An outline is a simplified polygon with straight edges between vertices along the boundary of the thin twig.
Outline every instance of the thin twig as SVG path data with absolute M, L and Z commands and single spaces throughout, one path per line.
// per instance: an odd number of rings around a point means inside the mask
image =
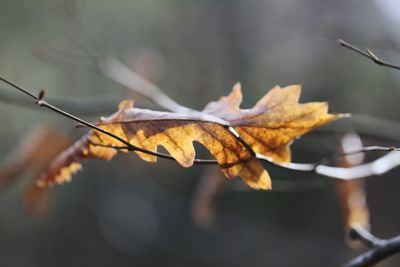
M 272 166 L 278 167 L 287 170 L 298 172 L 302 172 L 315 173 L 324 176 L 344 180 L 349 180 L 367 177 L 375 175 L 379 175 L 392 169 L 400 164 L 400 154 L 398 152 L 400 148 L 377 146 L 367 146 L 359 150 L 346 153 L 337 154 L 333 156 L 323 159 L 315 163 L 281 163 L 273 162 L 272 159 L 264 155 L 258 153 L 254 154 L 256 158 Z M 352 167 L 335 167 L 321 164 L 325 162 L 333 161 L 335 158 L 362 153 L 373 152 L 373 151 L 390 152 L 384 156 L 372 162 Z M 195 164 L 210 164 L 208 165 L 219 164 L 214 160 L 206 160 L 202 159 L 199 163 L 195 159 Z M 119 150 L 125 149 L 129 150 L 129 148 L 125 146 L 120 147 L 100 144 L 92 144 L 95 145 L 112 148 Z M 232 167 L 232 165 L 240 163 L 240 162 L 227 163 L 227 166 L 223 165 L 220 167 L 225 168 Z
M 380 239 L 376 237 L 366 230 L 361 227 L 353 226 L 350 232 L 350 238 L 361 241 L 370 248 L 370 249 L 348 262 L 341 267 L 365 267 L 372 266 L 395 254 L 400 252 L 400 236 L 388 239 Z
M 20 86 L 0 76 L 0 80 L 32 98 L 33 98 L 38 105 L 49 109 L 55 112 L 73 120 L 77 122 L 81 125 L 83 125 L 100 132 L 111 137 L 125 145 L 126 146 L 120 149 L 125 149 L 131 151 L 136 151 L 151 155 L 162 158 L 177 161 L 172 156 L 163 153 L 150 151 L 133 145 L 126 140 L 112 133 L 84 120 L 73 115 L 43 100 L 44 95 L 44 91 L 42 89 L 37 96 Z M 240 159 L 234 162 L 227 163 L 223 164 L 219 164 L 221 168 L 229 168 L 236 165 L 244 162 L 253 158 L 254 158 L 255 154 L 252 150 L 250 151 L 251 157 L 244 159 Z M 206 165 L 213 164 L 218 164 L 217 160 L 201 159 L 194 159 L 194 164 L 202 164 Z M 226 128 L 229 132 L 237 138 L 241 143 L 245 143 L 245 141 L 239 137 L 233 128 L 227 125 Z M 118 146 L 112 146 L 110 147 L 118 149 Z
M 118 101 L 115 95 L 108 94 L 110 95 L 99 95 L 88 97 L 79 97 L 79 99 L 71 99 L 51 98 L 50 97 L 48 101 L 61 108 L 64 109 L 74 110 L 75 113 L 80 115 L 91 116 L 103 114 L 107 112 L 115 111 Z M 16 96 L 8 92 L 2 92 L 3 86 L 0 89 L 0 101 L 9 104 L 20 106 L 26 108 L 33 108 L 37 109 L 37 106 L 27 99 Z
M 181 109 L 182 105 L 178 104 L 163 92 L 164 91 L 148 80 L 139 75 L 136 71 L 128 67 L 116 58 L 111 56 L 106 60 L 94 61 L 91 59 L 86 59 L 90 64 L 86 66 L 94 67 L 104 76 L 125 87 L 134 92 L 142 95 L 165 109 L 171 111 L 178 111 L 183 114 L 186 109 Z M 358 133 L 365 135 L 399 141 L 400 131 L 399 122 L 367 115 L 356 114 L 352 114 L 351 120 L 356 126 Z M 78 56 L 71 51 L 67 51 L 59 47 L 55 47 L 49 44 L 40 44 L 39 49 L 36 50 L 38 56 L 49 63 L 57 62 L 71 66 L 76 64 L 71 62 L 71 58 L 75 58 Z M 99 113 L 101 107 L 106 103 L 108 111 L 110 104 L 104 100 L 103 105 L 91 105 L 93 108 L 86 108 L 78 104 L 75 104 L 69 101 L 64 101 L 56 99 L 51 101 L 59 106 L 71 108 L 80 114 L 95 114 Z M 5 95 L 0 95 L 1 99 L 9 100 L 17 104 L 26 105 L 26 103 L 17 100 L 11 96 Z M 124 70 L 125 75 L 121 74 L 120 70 Z M 160 98 L 159 92 L 162 92 L 163 97 Z M 193 111 L 187 107 L 186 111 Z M 166 101 L 161 100 L 166 98 Z M 143 95 L 142 92 L 147 94 Z
M 169 97 L 159 88 L 129 68 L 114 57 L 109 57 L 98 61 L 98 65 L 97 66 L 101 73 L 107 77 L 137 93 L 142 94 L 165 109 L 181 113 L 197 113 L 198 111 L 185 107 L 177 103 Z M 255 155 L 258 159 L 262 160 L 268 164 L 288 170 L 315 173 L 325 176 L 346 180 L 347 180 L 371 176 L 384 173 L 381 170 L 381 166 L 384 166 L 385 171 L 392 169 L 400 164 L 400 157 L 389 152 L 387 156 L 390 161 L 386 162 L 386 157 L 383 157 L 375 162 L 349 168 L 341 168 L 322 165 L 321 162 L 309 164 L 287 163 L 273 163 L 271 159 L 263 155 Z M 215 161 L 209 160 L 206 164 L 217 164 Z M 203 164 L 197 162 L 195 159 L 195 164 Z
M 128 149 L 132 151 L 137 151 L 151 155 L 163 158 L 175 160 L 171 156 L 163 153 L 154 152 L 135 146 L 131 144 L 127 141 L 120 137 L 97 126 L 84 120 L 77 117 L 50 104 L 43 99 L 44 95 L 44 90 L 40 91 L 39 95 L 37 96 L 20 86 L 0 76 L 0 80 L 16 89 L 34 99 L 36 103 L 40 106 L 47 108 L 55 112 L 73 120 L 81 124 L 98 131 L 111 137 L 127 146 Z
M 396 151 L 392 151 L 393 147 L 381 149 L 382 147 L 374 150 L 368 149 L 365 152 L 376 151 L 390 152 L 383 156 L 371 162 L 352 167 L 337 167 L 324 165 L 319 162 L 315 163 L 273 163 L 270 158 L 260 154 L 256 154 L 256 159 L 263 160 L 269 164 L 275 166 L 288 170 L 313 173 L 332 178 L 344 180 L 350 180 L 368 177 L 376 175 L 380 175 L 387 172 L 400 165 L 400 154 Z M 356 151 L 350 153 L 355 155 Z M 365 153 L 361 151 L 358 153 Z
M 340 179 L 347 180 L 381 174 L 399 165 L 400 165 L 400 157 L 397 153 L 400 148 L 375 146 L 366 147 L 361 150 L 349 152 L 345 154 L 335 155 L 342 156 L 349 154 L 363 153 L 373 151 L 378 151 L 391 152 L 372 162 L 354 167 L 344 168 L 330 166 L 324 165 L 320 162 L 308 164 L 296 163 L 275 163 L 269 157 L 254 152 L 240 136 L 235 131 L 231 131 L 229 125 L 226 126 L 229 132 L 237 138 L 245 147 L 249 149 L 251 156 L 250 158 L 238 160 L 239 161 L 220 165 L 223 168 L 228 168 L 241 163 L 255 157 L 260 160 L 264 161 L 268 164 L 289 170 L 300 172 L 305 172 L 314 173 L 329 177 Z M 171 160 L 175 160 L 172 156 L 162 153 L 150 151 L 133 145 L 126 140 L 93 124 L 88 122 L 54 106 L 42 99 L 44 95 L 41 91 L 40 98 L 22 87 L 0 76 L 0 80 L 11 86 L 34 99 L 37 104 L 73 120 L 81 124 L 98 131 L 111 137 L 125 145 L 124 149 L 131 151 L 137 151 L 162 158 Z M 193 164 L 218 164 L 217 160 L 199 159 L 195 159 Z M 393 153 L 397 154 L 394 157 Z
M 135 151 L 135 150 L 128 146 L 124 146 L 110 145 L 98 143 L 90 141 L 89 141 L 91 145 L 101 147 L 110 148 L 118 150 L 120 150 Z M 215 165 L 219 163 L 215 160 L 211 159 L 196 159 L 198 158 L 194 159 L 194 164 L 199 165 Z M 239 163 L 239 161 L 220 165 L 221 168 L 228 168 L 238 164 L 246 160 L 241 160 Z M 168 155 L 167 156 L 169 157 L 161 157 L 163 158 L 176 161 L 175 160 L 175 159 Z M 144 152 L 142 153 L 146 153 L 148 152 Z M 165 155 L 167 154 L 162 154 Z
M 338 43 L 343 47 L 347 48 L 363 56 L 368 58 L 378 65 L 385 66 L 394 69 L 400 70 L 400 66 L 398 65 L 393 64 L 380 59 L 379 57 L 370 50 L 369 49 L 365 50 L 365 51 L 352 44 L 349 43 L 341 39 L 338 39 Z

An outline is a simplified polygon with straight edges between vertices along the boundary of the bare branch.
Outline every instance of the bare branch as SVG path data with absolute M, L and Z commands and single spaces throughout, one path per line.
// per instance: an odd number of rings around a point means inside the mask
M 380 239 L 376 237 L 366 230 L 361 227 L 357 226 L 353 226 L 349 234 L 352 239 L 361 241 L 370 248 L 370 249 L 343 265 L 341 267 L 363 267 L 372 266 L 378 263 L 395 254 L 400 252 L 400 236 L 388 239 Z
M 257 159 L 262 160 L 271 165 L 280 167 L 288 170 L 314 173 L 328 177 L 346 180 L 348 180 L 382 174 L 392 169 L 400 164 L 400 155 L 396 152 L 400 149 L 392 147 L 386 147 L 376 146 L 366 147 L 360 150 L 347 152 L 346 154 L 339 154 L 316 163 L 307 164 L 295 163 L 275 163 L 268 157 L 254 152 L 248 144 L 227 124 L 226 127 L 232 135 L 234 135 Z M 173 157 L 167 154 L 149 151 L 131 144 L 126 140 L 93 124 L 64 111 L 57 107 L 50 104 L 22 87 L 15 84 L 0 76 L 0 80 L 25 94 L 34 99 L 39 106 L 45 107 L 55 112 L 71 119 L 81 124 L 98 131 L 111 137 L 125 145 L 124 149 L 131 151 L 137 151 L 162 158 L 171 160 L 175 160 Z M 343 156 L 348 154 L 365 153 L 372 151 L 376 151 L 391 152 L 373 162 L 353 167 L 345 168 L 323 165 L 322 163 L 339 156 Z M 216 160 L 199 159 L 195 159 L 194 164 L 217 164 Z M 252 158 L 249 158 L 219 166 L 223 168 L 228 168 L 241 163 Z
M 95 68 L 104 76 L 125 87 L 134 92 L 144 96 L 153 102 L 166 109 L 172 111 L 178 111 L 182 113 L 194 111 L 177 103 L 164 93 L 164 91 L 154 84 L 140 75 L 134 70 L 130 68 L 116 58 L 112 56 L 98 60 L 84 54 L 79 53 L 46 43 L 41 43 L 35 51 L 40 60 L 44 60 L 48 63 L 52 63 L 56 62 L 74 66 L 81 63 L 76 62 L 86 61 L 86 67 L 91 67 Z M 396 121 L 376 117 L 368 115 L 352 114 L 351 122 L 354 123 L 358 133 L 365 135 L 393 140 L 400 141 L 400 123 Z M 73 110 L 79 114 L 91 115 L 103 113 L 108 110 L 112 110 L 115 105 L 104 96 L 93 99 L 82 99 L 71 101 L 60 99 L 50 99 L 52 103 L 63 108 L 67 108 Z M 0 99 L 9 102 L 26 107 L 34 107 L 28 106 L 30 102 L 21 100 L 13 95 L 6 94 L 1 91 Z M 74 58 L 74 62 L 70 61 Z
M 16 89 L 34 99 L 36 103 L 40 106 L 47 108 L 55 112 L 75 121 L 92 129 L 96 130 L 113 138 L 118 141 L 127 146 L 130 151 L 138 151 L 144 153 L 162 158 L 170 159 L 175 160 L 171 156 L 166 154 L 149 151 L 135 146 L 131 144 L 127 141 L 120 137 L 97 126 L 60 109 L 57 107 L 50 104 L 43 99 L 44 95 L 44 91 L 40 91 L 39 96 L 37 96 L 20 86 L 0 76 L 0 80 Z
M 398 65 L 393 64 L 380 59 L 379 57 L 370 50 L 368 49 L 364 51 L 356 46 L 349 43 L 341 39 L 338 39 L 338 43 L 343 47 L 347 48 L 363 56 L 368 58 L 374 62 L 375 63 L 382 66 L 388 67 L 394 69 L 400 70 L 400 66 Z
M 126 140 L 104 129 L 86 121 L 71 114 L 43 100 L 44 96 L 44 90 L 41 90 L 37 96 L 20 86 L 0 76 L 0 80 L 16 89 L 34 99 L 36 103 L 40 106 L 44 107 L 53 111 L 61 115 L 77 122 L 81 125 L 83 125 L 100 132 L 111 137 L 125 145 L 125 147 L 111 146 L 111 148 L 120 149 L 125 149 L 131 151 L 137 151 L 162 158 L 176 161 L 172 156 L 162 153 L 150 151 L 133 145 Z M 219 164 L 220 168 L 229 168 L 233 166 L 241 163 L 251 159 L 255 157 L 255 153 L 251 149 L 247 143 L 241 138 L 233 128 L 226 124 L 225 128 L 245 146 L 250 151 L 251 157 L 233 162 L 224 164 Z M 207 165 L 212 164 L 212 165 L 217 164 L 217 160 L 199 159 L 194 159 L 194 164 L 203 164 Z
M 324 159 L 317 163 L 308 164 L 290 163 L 273 163 L 267 156 L 256 154 L 257 158 L 266 162 L 271 165 L 280 167 L 288 170 L 315 173 L 320 175 L 344 180 L 348 180 L 372 176 L 382 174 L 400 165 L 400 155 L 392 152 L 372 162 L 357 166 L 344 168 L 323 165 L 323 163 L 341 155 L 335 155 L 329 159 Z M 98 67 L 101 73 L 113 80 L 123 85 L 132 90 L 145 96 L 162 107 L 172 111 L 177 111 L 181 113 L 194 112 L 199 112 L 183 106 L 177 103 L 169 97 L 159 88 L 144 78 L 113 57 L 109 57 L 102 60 L 98 61 Z M 355 151 L 350 153 L 352 154 L 373 151 L 379 151 L 389 152 L 395 150 L 391 147 L 387 148 L 375 146 L 366 148 L 362 151 Z M 209 161 L 202 163 L 194 162 L 197 164 L 217 164 L 210 159 Z
M 395 168 L 400 165 L 400 154 L 398 153 L 399 148 L 387 147 L 371 146 L 373 147 L 366 147 L 359 151 L 348 152 L 352 155 L 358 153 L 362 153 L 374 151 L 390 152 L 385 155 L 371 162 L 352 167 L 337 167 L 325 165 L 321 163 L 333 158 L 324 159 L 316 163 L 275 163 L 265 156 L 260 154 L 256 154 L 257 159 L 263 160 L 269 164 L 275 166 L 288 170 L 304 172 L 315 173 L 327 177 L 344 180 L 351 180 L 360 178 L 364 178 L 377 175 L 381 175 Z M 344 156 L 347 154 L 343 154 L 339 156 Z
M 346 153 L 337 154 L 314 163 L 278 163 L 274 162 L 267 156 L 258 153 L 254 154 L 257 159 L 261 160 L 269 165 L 292 171 L 314 173 L 322 176 L 344 180 L 350 180 L 368 177 L 376 175 L 380 175 L 400 165 L 400 152 L 399 154 L 400 148 L 377 146 L 367 146 L 359 150 Z M 338 157 L 353 155 L 361 153 L 374 152 L 372 151 L 391 152 L 374 161 L 364 164 L 352 167 L 335 167 L 322 164 L 322 162 L 328 162 L 333 160 Z M 199 160 L 195 160 L 195 164 L 200 164 L 211 165 L 218 163 L 214 160 L 197 159 Z M 111 146 L 106 146 L 112 148 L 121 150 L 125 149 L 129 150 L 129 148 L 125 146 L 121 147 Z M 226 166 L 220 166 L 223 168 L 227 168 L 239 163 L 241 162 L 234 162 L 229 164 Z M 105 146 L 99 144 L 92 144 L 94 145 Z
M 371 162 L 367 163 L 357 166 L 346 168 L 333 167 L 324 165 L 317 165 L 315 169 L 315 173 L 325 176 L 345 180 L 349 180 L 368 177 L 376 175 L 381 175 L 395 168 L 400 165 L 400 154 L 396 152 L 391 152 Z
M 114 111 L 118 103 L 117 97 L 114 95 L 108 94 L 110 95 L 97 95 L 89 97 L 80 97 L 77 99 L 69 99 L 53 98 L 49 98 L 49 102 L 53 103 L 63 109 L 75 110 L 73 111 L 80 115 L 90 116 L 102 114 Z M 6 88 L 0 88 L 0 101 L 6 103 L 20 106 L 26 108 L 37 108 L 35 104 L 28 100 L 14 95 L 10 93 L 1 91 L 1 90 Z

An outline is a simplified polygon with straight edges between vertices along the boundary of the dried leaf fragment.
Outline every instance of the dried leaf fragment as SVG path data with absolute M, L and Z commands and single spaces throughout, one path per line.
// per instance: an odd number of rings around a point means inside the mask
M 48 186 L 54 183 L 62 184 L 70 181 L 73 174 L 74 174 L 82 168 L 81 162 L 87 159 L 93 158 L 97 158 L 105 160 L 109 160 L 116 154 L 116 150 L 109 148 L 100 147 L 91 145 L 92 140 L 96 141 L 98 137 L 97 132 L 91 132 L 83 137 L 61 153 L 56 158 L 51 164 L 46 172 L 42 174 L 40 178 L 37 182 L 37 186 L 43 188 Z

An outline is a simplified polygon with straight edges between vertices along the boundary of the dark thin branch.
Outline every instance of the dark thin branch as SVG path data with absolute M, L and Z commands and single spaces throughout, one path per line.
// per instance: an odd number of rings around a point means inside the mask
M 20 86 L 0 76 L 0 80 L 16 89 L 34 99 L 36 103 L 40 106 L 44 107 L 73 120 L 81 124 L 98 131 L 111 137 L 118 141 L 127 146 L 129 150 L 134 151 L 138 151 L 144 153 L 162 158 L 168 159 L 175 160 L 174 158 L 166 154 L 149 151 L 139 147 L 134 146 L 127 141 L 120 137 L 97 126 L 62 110 L 57 107 L 50 104 L 43 99 L 44 95 L 44 91 L 40 91 L 39 95 L 37 96 Z
M 114 111 L 118 103 L 117 97 L 111 94 L 109 95 L 102 95 L 87 97 L 82 97 L 71 99 L 51 98 L 50 97 L 48 101 L 59 107 L 63 109 L 73 110 L 76 114 L 88 116 L 92 116 Z M 11 93 L 1 91 L 5 87 L 0 87 L 0 101 L 9 104 L 20 106 L 26 108 L 33 108 L 37 109 L 37 106 L 27 99 L 16 96 Z
M 357 166 L 346 168 L 335 167 L 322 165 L 321 162 L 310 164 L 286 163 L 273 163 L 270 158 L 263 155 L 256 155 L 257 158 L 266 162 L 270 165 L 277 166 L 288 170 L 314 173 L 325 176 L 339 179 L 348 180 L 372 176 L 382 174 L 400 165 L 400 155 L 396 152 L 391 152 L 372 162 Z M 147 97 L 154 102 L 163 107 L 169 110 L 184 113 L 189 112 L 194 113 L 199 112 L 178 104 L 164 93 L 161 89 L 145 79 L 122 63 L 113 57 L 98 61 L 98 67 L 101 73 L 118 83 L 125 86 L 134 91 Z M 392 149 L 385 149 L 386 153 Z M 210 161 L 206 164 L 215 164 Z
M 38 105 L 44 107 L 73 120 L 77 122 L 81 125 L 83 125 L 107 135 L 111 137 L 125 145 L 122 149 L 126 149 L 130 151 L 136 151 L 151 155 L 162 158 L 176 161 L 173 157 L 167 154 L 156 152 L 150 151 L 133 145 L 126 140 L 114 134 L 95 125 L 73 115 L 55 106 L 50 104 L 44 100 L 44 92 L 42 89 L 37 96 L 20 86 L 0 76 L 0 80 L 32 98 L 33 98 Z M 253 158 L 254 158 L 255 154 L 252 150 L 251 153 L 251 157 L 246 159 L 241 159 L 237 161 L 229 163 L 223 164 L 219 164 L 221 168 L 229 168 L 236 165 L 244 162 Z M 194 159 L 194 164 L 203 164 L 207 165 L 212 164 L 218 164 L 217 160 L 201 159 Z M 242 143 L 246 143 L 238 135 L 232 127 L 226 126 L 227 130 L 238 139 Z M 111 146 L 111 148 L 118 148 L 118 146 Z
M 120 137 L 97 126 L 77 117 L 58 108 L 48 103 L 44 100 L 39 98 L 38 97 L 36 103 L 40 106 L 47 108 L 53 111 L 71 119 L 81 124 L 91 128 L 109 136 L 120 142 L 124 144 L 132 151 L 137 151 L 151 155 L 169 159 L 172 157 L 170 156 L 162 153 L 158 153 L 146 150 L 139 147 L 137 147 L 131 144 L 127 141 Z
M 382 66 L 388 67 L 394 69 L 400 70 L 400 66 L 398 65 L 393 64 L 386 61 L 382 60 L 370 50 L 369 49 L 365 50 L 363 50 L 354 45 L 351 44 L 341 39 L 339 39 L 338 42 L 341 46 L 349 49 L 371 60 L 375 63 Z
M 361 227 L 357 226 L 353 226 L 349 234 L 352 239 L 360 241 L 369 247 L 370 249 L 348 262 L 341 267 L 365 267 L 372 266 L 378 263 L 395 254 L 400 253 L 400 236 L 388 239 L 380 239 L 376 237 L 366 230 Z
M 87 58 L 83 55 L 79 55 L 90 64 L 85 66 L 95 68 L 103 75 L 117 83 L 126 87 L 130 90 L 145 97 L 167 110 L 172 111 L 179 109 L 180 113 L 186 111 L 180 108 L 182 106 L 174 101 L 168 96 L 160 88 L 141 76 L 136 72 L 114 57 L 110 57 L 99 61 L 95 61 Z M 399 141 L 400 126 L 399 122 L 367 115 L 356 114 L 352 114 L 351 121 L 355 124 L 358 133 L 365 135 Z M 49 63 L 57 62 L 62 64 L 73 65 L 77 65 L 71 62 L 71 57 L 77 60 L 79 56 L 72 51 L 66 50 L 59 47 L 55 47 L 47 43 L 42 43 L 36 51 L 39 58 Z M 75 111 L 80 114 L 100 114 L 102 106 L 107 104 L 107 110 L 112 110 L 111 104 L 104 100 L 100 99 L 104 104 L 100 105 L 96 104 L 98 100 L 92 101 L 88 99 L 82 100 L 83 104 L 87 101 L 91 102 L 90 107 L 86 108 L 79 103 L 57 99 L 51 99 L 51 102 L 63 107 L 67 107 Z M 0 95 L 1 99 L 25 106 L 27 103 L 19 100 L 12 96 L 4 95 Z M 160 97 L 159 92 L 165 97 Z M 174 103 L 172 106 L 168 103 Z M 188 107 L 187 110 L 193 110 Z M 143 95 L 142 92 L 146 93 Z
M 128 146 L 107 145 L 105 144 L 96 143 L 91 141 L 90 141 L 89 141 L 91 145 L 101 147 L 110 148 L 114 149 L 119 150 L 136 151 L 134 150 Z M 219 163 L 215 160 L 209 159 L 194 159 L 194 164 L 201 165 L 216 165 Z M 238 164 L 245 161 L 246 160 L 241 160 L 241 161 L 219 165 L 222 167 L 220 168 L 228 168 Z M 175 162 L 175 159 L 168 155 L 167 156 L 169 157 L 163 157 L 166 159 L 174 160 Z M 142 152 L 145 153 L 147 152 Z M 162 154 L 165 155 L 167 154 Z
M 338 157 L 352 154 L 376 151 L 391 152 L 372 162 L 358 166 L 349 168 L 341 168 L 328 166 L 321 164 L 322 161 L 312 164 L 285 163 L 281 164 L 273 163 L 270 158 L 259 154 L 254 154 L 257 158 L 279 167 L 295 171 L 309 172 L 341 179 L 351 179 L 379 174 L 383 173 L 391 169 L 400 164 L 400 158 L 397 148 L 389 147 L 366 147 L 360 150 L 347 153 L 334 155 L 325 161 Z M 98 57 L 97 66 L 104 75 L 129 88 L 144 95 L 166 109 L 182 113 L 192 112 L 194 111 L 177 103 L 166 95 L 162 90 L 140 76 L 132 70 L 117 60 L 113 58 Z M 400 248 L 400 237 L 387 240 L 381 240 L 376 238 L 368 232 L 363 230 L 354 228 L 352 237 L 358 239 L 373 248 L 344 266 L 348 267 L 361 266 L 369 266 L 397 252 Z M 116 149 L 126 149 L 131 151 L 138 150 L 128 142 L 92 124 L 88 123 L 58 109 L 42 100 L 37 100 L 39 105 L 44 106 L 87 126 L 100 131 L 112 137 L 121 142 L 127 146 L 112 146 Z M 395 65 L 384 61 L 378 58 L 372 51 L 368 50 L 364 51 L 340 39 L 339 44 L 368 58 L 377 64 L 391 68 L 400 70 L 400 66 Z M 205 164 L 217 164 L 216 160 L 210 160 Z M 229 131 L 236 137 L 242 139 L 235 132 Z M 165 155 L 167 159 L 173 159 L 170 155 Z M 248 149 L 248 143 L 242 142 Z M 249 152 L 254 153 L 250 146 Z M 84 46 L 85 51 L 91 53 Z
M 400 154 L 398 152 L 400 148 L 377 146 L 367 146 L 359 150 L 346 153 L 337 154 L 333 156 L 323 159 L 315 163 L 277 163 L 272 161 L 272 159 L 264 155 L 258 153 L 254 154 L 256 158 L 272 166 L 278 167 L 287 170 L 298 172 L 304 172 L 313 173 L 328 177 L 344 180 L 349 180 L 382 174 L 399 165 L 400 165 Z M 335 167 L 321 164 L 325 162 L 333 161 L 337 158 L 361 153 L 374 152 L 372 151 L 391 152 L 386 155 L 372 162 L 353 167 Z M 205 160 L 203 159 L 199 161 L 195 160 L 195 164 L 210 164 L 208 165 L 219 164 L 214 160 Z M 129 149 L 127 146 L 111 146 L 100 144 L 92 144 L 95 145 L 113 148 L 119 150 Z M 246 159 L 239 162 L 235 162 L 223 165 L 220 166 L 223 168 L 228 168 L 245 161 Z
M 372 162 L 354 167 L 344 168 L 324 165 L 320 162 L 308 164 L 292 163 L 275 163 L 268 157 L 254 152 L 240 136 L 227 125 L 226 126 L 230 133 L 236 137 L 250 152 L 253 156 L 249 158 L 221 165 L 222 168 L 228 168 L 238 164 L 242 163 L 255 157 L 260 160 L 262 160 L 271 165 L 280 167 L 289 170 L 300 172 L 305 172 L 314 173 L 329 177 L 340 179 L 347 180 L 370 176 L 384 173 L 400 164 L 400 155 L 397 154 L 398 148 L 390 147 L 382 147 L 378 146 L 366 147 L 361 150 L 349 152 L 338 156 L 342 156 L 349 154 L 363 153 L 373 151 L 378 151 L 391 152 Z M 172 156 L 163 153 L 153 152 L 133 145 L 126 140 L 91 123 L 79 118 L 52 105 L 20 86 L 9 81 L 4 78 L 0 77 L 0 80 L 11 86 L 34 99 L 39 106 L 42 106 L 71 119 L 81 124 L 98 131 L 111 137 L 125 145 L 124 149 L 131 151 L 137 151 L 162 158 L 171 160 L 175 160 Z M 200 159 L 195 159 L 193 164 L 218 164 L 216 160 Z M 45 95 L 41 92 L 42 97 Z
M 32 98 L 37 101 L 38 100 L 39 100 L 37 96 L 30 92 L 18 85 L 14 83 L 9 81 L 6 79 L 2 77 L 0 77 L 0 80 L 5 83 L 11 86 L 16 89 Z

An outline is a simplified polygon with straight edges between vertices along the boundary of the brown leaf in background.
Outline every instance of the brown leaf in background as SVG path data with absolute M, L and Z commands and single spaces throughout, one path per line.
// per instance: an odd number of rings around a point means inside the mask
M 28 170 L 33 169 L 38 169 L 42 167 L 56 155 L 65 149 L 70 143 L 68 139 L 65 136 L 50 128 L 42 126 L 29 131 L 25 137 L 18 143 L 5 161 L 5 163 L 0 173 L 0 189 L 16 179 L 19 175 Z
M 336 181 L 336 186 L 338 193 L 341 202 L 346 224 L 346 228 L 349 229 L 352 225 L 357 224 L 361 226 L 365 229 L 370 229 L 369 216 L 369 211 L 366 199 L 365 186 L 365 182 L 362 178 L 357 180 L 345 181 Z
M 121 101 L 118 112 L 106 118 L 102 118 L 97 125 L 102 128 L 126 140 L 133 145 L 155 153 L 159 145 L 163 146 L 175 160 L 185 167 L 192 166 L 195 158 L 194 141 L 201 143 L 217 161 L 223 172 L 229 178 L 240 177 L 251 187 L 257 189 L 271 189 L 271 184 L 269 175 L 252 153 L 228 127 L 233 127 L 255 152 L 268 156 L 273 160 L 279 162 L 285 162 L 290 161 L 290 155 L 289 146 L 296 138 L 313 129 L 337 118 L 337 116 L 327 113 L 327 103 L 321 102 L 298 104 L 301 88 L 296 85 L 284 88 L 276 87 L 269 92 L 251 109 L 244 110 L 239 108 L 242 98 L 239 85 L 235 85 L 233 92 L 228 97 L 222 97 L 218 102 L 212 102 L 201 112 L 194 112 L 190 114 L 184 114 L 133 108 L 133 101 Z M 95 157 L 103 159 L 110 159 L 115 153 L 114 149 L 100 146 L 123 146 L 123 144 L 111 137 L 94 130 L 55 160 L 49 170 L 41 179 L 41 185 L 44 186 L 55 182 L 59 183 L 69 179 L 70 175 L 79 167 L 79 162 L 85 159 Z M 135 151 L 142 159 L 151 162 L 156 162 L 156 156 L 146 154 L 142 152 Z
M 370 220 L 369 211 L 365 189 L 365 179 L 356 179 L 358 180 L 342 181 L 336 181 L 336 188 L 339 199 L 340 200 L 344 217 L 346 229 L 349 230 L 354 225 L 362 226 L 365 230 L 370 228 Z M 345 153 L 347 152 L 356 151 L 362 148 L 363 146 L 361 139 L 357 134 L 346 134 L 342 139 L 341 152 Z M 361 164 L 364 159 L 364 154 L 357 154 L 355 155 L 348 155 L 337 159 L 338 166 L 345 167 L 349 167 Z M 359 244 L 350 240 L 347 241 L 350 246 L 358 246 Z
M 28 181 L 23 198 L 24 207 L 29 214 L 42 215 L 48 213 L 51 204 L 50 199 L 51 198 L 50 191 L 45 188 L 39 188 L 36 184 L 36 179 L 40 173 L 44 171 L 50 161 L 68 147 L 71 142 L 67 137 L 55 130 L 45 126 L 41 126 L 29 131 L 23 139 L 18 143 L 10 154 L 0 172 L 0 189 L 4 188 L 17 179 L 25 172 L 29 172 L 32 178 Z
M 215 213 L 214 209 L 216 200 L 219 195 L 225 186 L 226 181 L 217 166 L 209 166 L 205 171 L 199 180 L 192 198 L 192 218 L 195 224 L 204 230 L 209 230 L 212 226 L 214 222 Z
M 47 216 L 51 212 L 52 208 L 53 200 L 52 202 L 53 196 L 52 191 L 48 188 L 42 188 L 37 185 L 37 175 L 35 175 L 35 179 L 30 180 L 25 188 L 22 198 L 22 202 L 24 207 L 27 214 L 37 216 Z

